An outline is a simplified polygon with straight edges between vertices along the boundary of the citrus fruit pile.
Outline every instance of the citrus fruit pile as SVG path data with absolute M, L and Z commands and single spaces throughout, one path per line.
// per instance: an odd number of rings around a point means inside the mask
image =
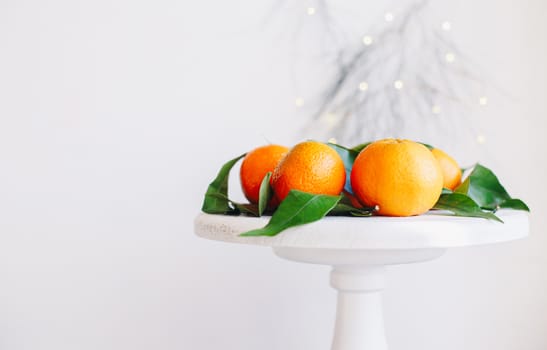
M 500 208 L 529 210 L 523 201 L 510 197 L 493 172 L 477 163 L 462 182 L 462 170 L 456 161 L 441 149 L 410 140 L 383 139 L 349 148 L 336 144 L 307 141 L 299 143 L 290 148 L 278 145 L 261 146 L 226 163 L 208 188 L 202 208 L 205 213 L 235 215 L 244 214 L 256 216 L 271 214 L 270 222 L 263 228 L 247 232 L 242 235 L 274 235 L 290 227 L 319 220 L 326 215 L 340 215 L 362 217 L 375 215 L 390 216 L 413 216 L 423 214 L 431 210 L 443 210 L 453 215 L 477 217 L 501 221 L 494 213 Z M 242 191 L 249 203 L 237 203 L 228 198 L 228 181 L 230 170 L 242 158 L 239 175 Z

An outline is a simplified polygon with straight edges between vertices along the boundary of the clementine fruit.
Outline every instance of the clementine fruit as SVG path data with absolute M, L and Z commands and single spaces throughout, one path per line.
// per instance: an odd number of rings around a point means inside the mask
M 289 150 L 287 147 L 279 145 L 266 145 L 254 149 L 245 156 L 240 167 L 240 180 L 243 192 L 246 198 L 252 203 L 258 203 L 260 186 L 264 178 L 268 172 L 273 172 L 276 166 Z
M 410 216 L 424 213 L 433 207 L 442 192 L 443 182 L 442 170 L 438 162 L 431 152 L 423 145 L 409 140 L 385 139 L 374 142 L 362 150 L 354 161 L 350 180 L 355 195 L 361 203 L 371 207 L 377 207 L 377 214 L 391 216 Z
M 337 195 L 341 193 L 344 187 L 346 179 L 346 174 L 343 161 L 335 150 L 323 143 L 312 141 L 307 141 L 295 145 L 280 162 L 273 172 L 271 184 L 276 197 L 280 202 L 284 199 L 292 189 L 298 190 L 310 193 L 317 194 Z
M 461 183 L 462 173 L 461 169 L 458 164 L 453 158 L 443 151 L 437 148 L 435 148 L 431 151 L 439 163 L 443 174 L 443 187 L 453 190 Z

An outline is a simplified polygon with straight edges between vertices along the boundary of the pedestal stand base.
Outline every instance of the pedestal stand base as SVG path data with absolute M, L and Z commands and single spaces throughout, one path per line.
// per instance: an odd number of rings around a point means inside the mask
M 331 286 L 338 290 L 336 320 L 332 349 L 339 350 L 362 350 L 366 349 L 387 350 L 387 344 L 384 329 L 382 306 L 382 290 L 384 289 L 385 267 L 381 266 L 369 267 L 335 267 L 331 273 Z
M 441 248 L 398 250 L 355 250 L 312 248 L 274 247 L 275 254 L 283 258 L 294 261 L 318 264 L 324 264 L 333 266 L 330 278 L 330 285 L 338 291 L 336 317 L 332 350 L 388 350 L 385 334 L 382 303 L 382 294 L 385 284 L 386 265 L 412 263 L 431 260 L 441 256 L 446 250 Z

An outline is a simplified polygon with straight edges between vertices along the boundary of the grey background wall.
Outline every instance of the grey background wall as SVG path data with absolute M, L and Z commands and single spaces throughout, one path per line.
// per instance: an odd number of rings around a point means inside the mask
M 230 245 L 200 240 L 192 234 L 192 222 L 199 209 L 205 188 L 222 162 L 268 140 L 289 145 L 306 136 L 296 133 L 308 110 L 294 108 L 294 98 L 302 93 L 302 87 L 320 83 L 321 77 L 301 77 L 292 63 L 301 53 L 287 37 L 296 16 L 279 15 L 271 25 L 263 26 L 260 21 L 273 5 L 268 1 L 193 2 L 187 1 L 0 1 L 0 350 L 44 349 L 329 349 L 336 294 L 327 287 L 327 268 L 284 262 L 263 248 Z M 391 268 L 385 302 L 388 336 L 392 349 L 454 349 L 543 350 L 547 348 L 547 273 L 546 191 L 547 109 L 547 25 L 543 17 L 547 6 L 542 0 L 518 2 L 485 0 L 452 2 L 442 0 L 431 4 L 439 17 L 451 20 L 457 42 L 509 92 L 510 98 L 491 98 L 479 121 L 488 141 L 473 154 L 461 154 L 458 143 L 441 145 L 464 162 L 480 161 L 494 168 L 511 193 L 526 200 L 532 208 L 530 237 L 523 241 L 493 246 L 452 250 L 436 262 Z M 380 13 L 390 4 L 342 1 L 333 4 L 351 13 Z M 293 4 L 282 11 L 304 11 L 308 4 Z

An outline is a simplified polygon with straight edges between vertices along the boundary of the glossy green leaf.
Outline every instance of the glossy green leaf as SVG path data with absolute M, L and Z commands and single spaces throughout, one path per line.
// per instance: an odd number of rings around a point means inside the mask
M 327 214 L 330 216 L 354 216 L 365 217 L 372 216 L 375 208 L 369 209 L 371 208 L 357 208 L 351 205 L 343 203 L 339 203 Z
M 328 214 L 330 216 L 357 216 L 362 217 L 371 216 L 376 208 L 363 207 L 359 208 L 355 207 L 345 193 L 342 196 L 342 198 L 336 205 Z
M 362 151 L 365 148 L 373 142 L 366 142 L 355 146 L 350 149 L 358 153 Z
M 261 216 L 264 212 L 270 199 L 272 194 L 271 193 L 270 180 L 272 173 L 268 172 L 262 181 L 259 190 L 258 214 L 258 216 Z
M 468 176 L 454 191 L 454 192 L 463 194 L 467 195 L 469 191 L 470 182 L 471 178 Z
M 434 148 L 433 146 L 425 143 L 419 142 L 419 143 L 423 145 L 430 150 L 433 150 Z
M 257 204 L 247 203 L 238 203 L 231 200 L 229 200 L 231 205 L 235 208 L 234 215 L 241 213 L 244 213 L 253 216 L 260 216 L 259 213 L 258 205 Z
M 433 209 L 444 210 L 452 212 L 455 216 L 474 217 L 483 218 L 503 222 L 502 220 L 492 213 L 483 211 L 475 201 L 466 195 L 461 193 L 451 193 L 449 194 L 442 194 Z
M 231 204 L 228 198 L 228 186 L 229 174 L 234 165 L 247 154 L 243 154 L 229 161 L 224 164 L 214 180 L 210 184 L 205 194 L 205 197 L 202 206 L 202 211 L 211 214 L 234 214 L 235 209 Z
M 453 193 L 453 191 L 447 188 L 445 188 L 443 187 L 441 194 L 448 194 Z
M 229 210 L 222 214 L 233 215 L 238 215 L 242 213 L 248 214 L 252 216 L 260 216 L 258 206 L 257 204 L 245 203 L 238 203 L 231 200 L 225 195 L 220 193 L 215 193 L 210 195 L 210 197 L 215 197 L 219 199 L 219 201 L 226 201 L 228 204 Z M 214 214 L 220 214 L 218 213 L 211 213 Z
M 529 211 L 528 207 L 522 201 L 514 199 L 511 197 L 502 185 L 495 174 L 489 169 L 477 163 L 469 175 L 455 191 L 459 193 L 465 194 L 474 200 L 481 208 L 489 210 L 496 210 L 499 208 L 510 208 Z
M 350 179 L 351 172 L 355 159 L 359 153 L 355 150 L 349 149 L 339 145 L 331 143 L 327 144 L 336 151 L 339 155 L 343 161 L 346 173 L 346 182 L 344 188 L 346 192 L 353 193 L 351 186 L 351 177 Z
M 240 236 L 273 236 L 288 228 L 316 221 L 324 217 L 329 211 L 333 209 L 340 200 L 342 196 L 317 195 L 295 190 L 291 190 L 285 199 L 281 203 L 266 226 L 262 228 L 245 232 Z
M 502 208 L 518 210 L 530 211 L 529 207 L 521 200 L 519 199 L 510 199 L 506 200 L 500 204 L 500 208 Z

